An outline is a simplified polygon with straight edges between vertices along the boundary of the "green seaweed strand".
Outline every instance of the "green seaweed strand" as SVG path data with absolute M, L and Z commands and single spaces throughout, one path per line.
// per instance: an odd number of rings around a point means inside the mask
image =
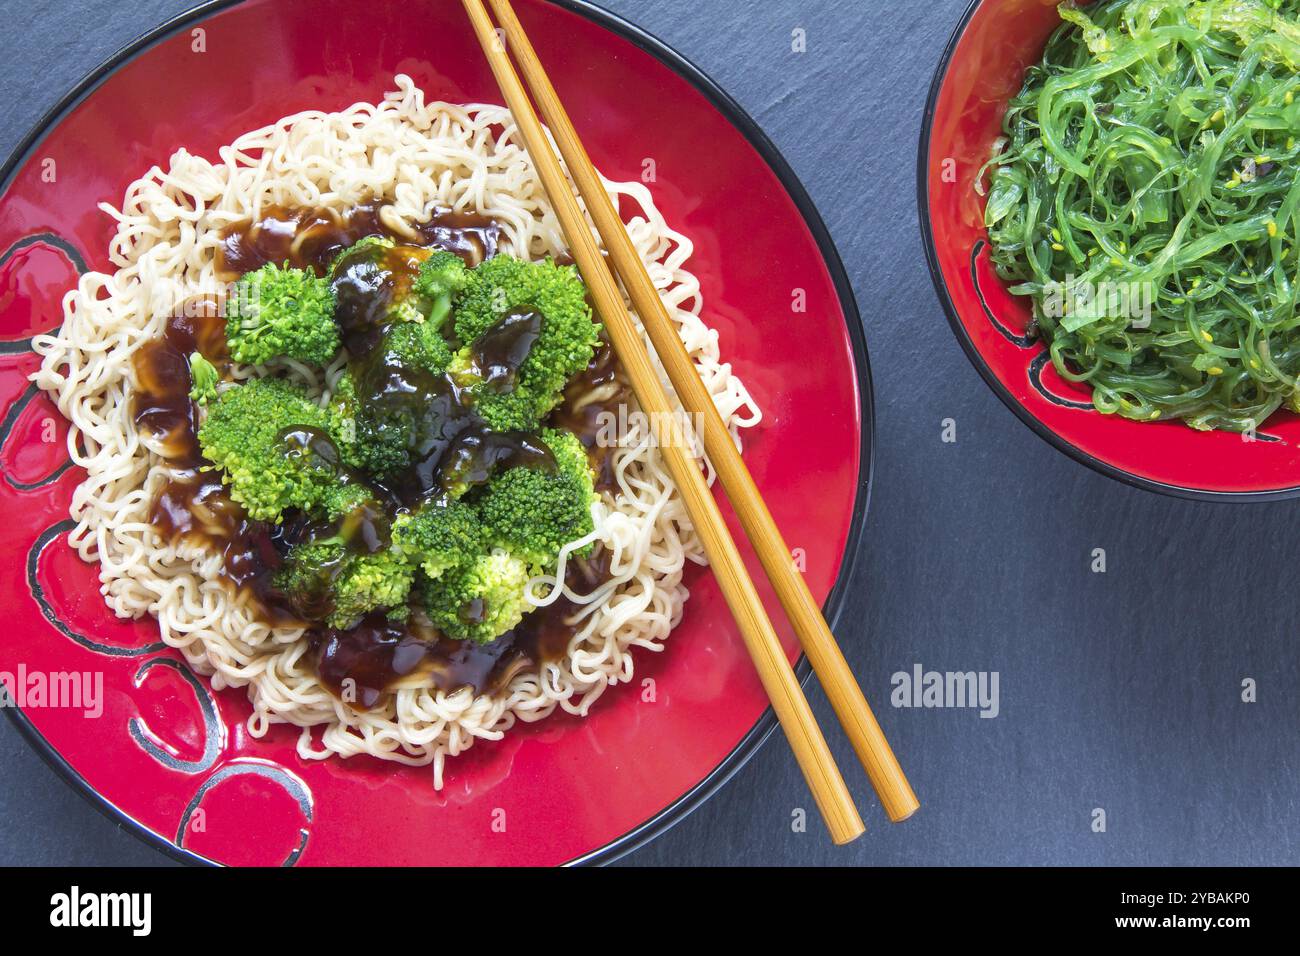
M 1252 430 L 1282 405 L 1300 411 L 1300 321 L 1295 313 L 1300 280 L 1300 143 L 1300 0 L 1105 0 L 1079 9 L 1069 2 L 1059 9 L 1063 21 L 1005 113 L 1004 134 L 989 164 L 985 219 L 996 269 L 1016 294 L 1033 298 L 1034 327 L 1049 345 L 1052 361 L 1065 379 L 1090 384 L 1097 409 L 1141 421 L 1177 418 L 1198 429 Z

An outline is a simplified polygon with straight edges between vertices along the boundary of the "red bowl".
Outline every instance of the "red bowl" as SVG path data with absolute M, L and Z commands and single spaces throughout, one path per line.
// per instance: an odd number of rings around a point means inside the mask
M 1300 417 L 1290 412 L 1274 413 L 1257 432 L 1256 442 L 1230 432 L 1198 432 L 1177 421 L 1142 423 L 1095 411 L 1088 388 L 1058 376 L 1043 343 L 1023 336 L 1031 313 L 1026 299 L 1011 295 L 992 267 L 983 219 L 984 199 L 974 191 L 975 178 L 989 157 L 1008 102 L 1021 88 L 1025 69 L 1040 59 L 1048 36 L 1061 24 L 1055 0 L 974 0 L 955 31 L 937 68 L 924 115 L 919 152 L 918 195 L 923 241 L 935 286 L 958 340 L 989 386 L 1018 417 L 1055 447 L 1101 473 L 1139 487 L 1183 497 L 1220 500 L 1294 497 L 1300 493 Z
M 68 502 L 83 473 L 65 459 L 66 422 L 26 380 L 37 364 L 28 339 L 59 324 L 61 297 L 85 268 L 105 270 L 112 222 L 95 204 L 120 201 L 127 183 L 182 146 L 208 156 L 238 134 L 305 108 L 336 109 L 381 97 L 399 71 L 413 76 L 432 100 L 501 101 L 458 2 L 378 3 L 219 0 L 196 9 L 134 43 L 88 77 L 42 121 L 0 173 L 0 420 L 0 554 L 14 571 L 0 585 L 7 621 L 0 670 L 11 675 L 80 672 L 103 676 L 102 714 L 34 705 L 4 709 L 48 761 L 115 821 L 183 860 L 227 863 L 384 864 L 552 864 L 609 860 L 655 836 L 699 804 L 745 763 L 776 723 L 711 575 L 695 573 L 684 620 L 662 654 L 638 654 L 634 686 L 613 688 L 583 721 L 558 714 L 448 762 L 446 789 L 435 792 L 430 772 L 363 758 L 314 762 L 297 758 L 297 729 L 283 726 L 256 740 L 243 728 L 250 709 L 242 690 L 216 692 L 159 642 L 155 622 L 115 620 L 100 598 L 96 571 L 67 547 Z M 696 241 L 692 267 L 703 284 L 707 321 L 720 331 L 722 349 L 766 413 L 748 442 L 745 458 L 791 545 L 806 554 L 808 580 L 834 624 L 862 527 L 870 465 L 871 387 L 859 320 L 844 269 L 810 200 L 774 147 L 734 102 L 696 68 L 653 37 L 585 2 L 517 0 L 516 6 L 600 169 L 617 180 L 640 177 L 645 156 L 656 158 L 656 200 L 670 223 Z M 805 291 L 808 311 L 791 316 L 791 284 Z M 654 701 L 641 700 L 644 678 L 655 680 Z M 792 634 L 781 629 L 791 661 L 799 656 Z

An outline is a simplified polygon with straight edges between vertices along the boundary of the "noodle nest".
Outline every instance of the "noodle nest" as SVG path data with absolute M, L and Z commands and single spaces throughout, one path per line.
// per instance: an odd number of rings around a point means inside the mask
M 681 580 L 688 562 L 704 564 L 703 550 L 641 417 L 632 414 L 611 459 L 617 487 L 594 506 L 595 532 L 562 552 L 556 574 L 531 581 L 531 599 L 542 604 L 564 574 L 565 553 L 594 539 L 609 554 L 612 578 L 591 595 L 563 592 L 579 606 L 566 652 L 560 659 L 518 674 L 496 695 L 438 691 L 427 678 L 407 677 L 373 710 L 356 709 L 330 692 L 317 678 L 309 641 L 301 627 L 269 626 L 222 578 L 222 557 L 196 546 L 164 542 L 148 522 L 155 493 L 169 478 L 168 467 L 132 419 L 132 354 L 159 334 L 179 304 L 222 287 L 215 269 L 222 231 L 272 205 L 342 209 L 377 196 L 391 204 L 384 212 L 399 228 L 447 209 L 490 216 L 501 224 L 501 251 L 533 260 L 566 251 L 563 234 L 504 107 L 428 103 L 410 78 L 399 74 L 393 91 L 377 104 L 359 103 L 338 113 L 302 112 L 237 138 L 215 163 L 181 150 L 129 186 L 120 208 L 101 206 L 118 223 L 108 251 L 115 273 L 87 273 L 64 299 L 64 322 L 57 333 L 33 340 L 44 362 L 34 378 L 71 422 L 68 453 L 88 474 L 72 495 L 70 543 L 86 562 L 98 562 L 104 600 L 120 618 L 156 617 L 162 639 L 217 688 L 244 687 L 252 706 L 247 730 L 257 737 L 279 722 L 302 727 L 297 752 L 308 759 L 362 754 L 413 765 L 433 765 L 434 786 L 442 787 L 445 762 L 481 739 L 500 739 L 517 721 L 536 722 L 558 709 L 584 717 L 606 688 L 633 678 L 632 647 L 656 652 L 680 620 L 688 593 Z M 629 232 L 732 435 L 759 422 L 760 412 L 728 364 L 720 362 L 717 334 L 702 321 L 699 283 L 685 267 L 693 243 L 667 226 L 643 183 L 605 183 L 629 223 Z M 324 404 L 343 369 L 342 357 L 324 372 L 285 361 L 275 371 L 304 385 Z M 258 374 L 236 366 L 236 378 Z

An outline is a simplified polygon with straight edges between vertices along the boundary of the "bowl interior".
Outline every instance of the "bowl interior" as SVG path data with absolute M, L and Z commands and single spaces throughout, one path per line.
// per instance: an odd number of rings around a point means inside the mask
M 480 745 L 449 764 L 445 790 L 434 792 L 429 771 L 364 759 L 313 762 L 296 755 L 297 729 L 281 726 L 257 740 L 244 730 L 249 708 L 242 690 L 215 692 L 160 645 L 154 621 L 117 621 L 98 594 L 97 572 L 67 547 L 68 503 L 83 472 L 67 463 L 64 419 L 25 380 L 36 364 L 26 339 L 59 324 L 61 298 L 83 268 L 104 269 L 113 222 L 95 206 L 120 202 L 126 184 L 181 147 L 209 156 L 240 133 L 302 109 L 336 109 L 382 96 L 397 72 L 409 73 L 433 100 L 500 102 L 458 3 L 422 4 L 414 21 L 408 5 L 250 0 L 212 4 L 120 57 L 39 131 L 10 166 L 0 198 L 0 402 L 3 406 L 0 556 L 15 570 L 0 587 L 10 620 L 0 665 L 13 688 L 34 674 L 84 673 L 103 682 L 99 713 L 20 699 L 19 721 L 51 760 L 119 817 L 188 855 L 226 863 L 425 864 L 555 864 L 614 849 L 675 819 L 748 754 L 772 725 L 765 697 L 710 574 L 695 569 L 685 616 L 662 654 L 636 653 L 633 684 L 611 689 L 583 720 L 560 714 Z M 515 5 L 600 169 L 613 179 L 645 179 L 669 223 L 692 239 L 709 323 L 766 414 L 745 455 L 792 547 L 801 549 L 813 593 L 827 598 L 865 506 L 869 380 L 849 288 L 813 209 L 769 143 L 688 64 L 612 17 L 574 5 L 521 0 Z M 795 276 L 808 310 L 791 315 L 792 288 L 770 280 L 778 272 Z M 798 645 L 781 629 L 788 655 L 795 660 Z
M 1023 335 L 1031 314 L 1026 300 L 1011 295 L 992 267 L 983 220 L 984 200 L 975 192 L 975 180 L 1000 134 L 1006 104 L 1021 88 L 1025 69 L 1040 59 L 1047 38 L 1060 23 L 1055 0 L 983 0 L 972 5 L 938 69 L 922 136 L 920 182 L 923 236 L 938 291 L 956 334 L 975 366 L 1002 400 L 1039 434 L 1073 457 L 1113 477 L 1154 490 L 1192 497 L 1289 496 L 1300 492 L 1300 416 L 1282 410 L 1267 420 L 1251 442 L 1232 432 L 1198 432 L 1176 421 L 1141 423 L 1095 411 L 1087 388 L 1060 378 L 1041 343 Z

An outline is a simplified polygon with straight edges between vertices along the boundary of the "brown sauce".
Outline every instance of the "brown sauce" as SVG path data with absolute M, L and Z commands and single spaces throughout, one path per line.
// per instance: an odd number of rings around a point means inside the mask
M 470 213 L 438 212 L 428 221 L 403 230 L 383 212 L 386 204 L 372 199 L 340 212 L 331 209 L 291 208 L 275 205 L 264 208 L 256 219 L 245 220 L 224 229 L 216 263 L 218 277 L 227 282 L 270 263 L 310 269 L 323 276 L 340 252 L 369 236 L 385 236 L 397 242 L 446 250 L 460 255 L 471 267 L 496 254 L 501 227 L 492 219 Z
M 321 682 L 339 697 L 366 710 L 379 704 L 394 682 L 415 672 L 421 667 L 429 651 L 430 644 L 405 622 L 391 621 L 380 611 L 366 617 L 355 627 L 345 631 L 332 629 L 311 634 L 316 653 L 317 672 Z
M 294 626 L 306 623 L 281 601 L 271 581 L 282 562 L 268 524 L 249 519 L 241 506 L 230 498 L 217 472 L 192 470 L 177 473 L 157 493 L 150 514 L 150 524 L 160 537 L 172 544 L 183 542 L 201 547 L 221 555 L 224 574 L 242 600 L 248 602 L 257 616 L 267 624 L 275 626 Z
M 598 492 L 616 492 L 617 484 L 613 471 L 613 453 L 617 444 L 608 440 L 611 416 L 616 422 L 619 413 L 628 414 L 632 395 L 630 383 L 622 366 L 608 341 L 602 340 L 587 368 L 567 386 L 563 401 L 550 417 L 551 425 L 573 432 L 583 443 L 596 474 L 595 487 Z
M 339 327 L 343 345 L 354 358 L 366 357 L 379 343 L 390 326 L 389 314 L 393 303 L 406 296 L 418 275 L 419 265 L 430 254 L 427 248 L 401 244 L 390 247 L 368 245 L 348 253 L 334 263 L 330 285 L 335 297 L 335 320 Z
M 205 471 L 197 437 L 198 408 L 189 395 L 193 386 L 188 357 L 197 351 L 222 371 L 229 360 L 219 299 L 206 296 L 188 300 L 169 318 L 161 336 L 142 345 L 132 357 L 135 384 L 132 411 L 137 429 L 154 440 L 153 444 L 169 466 L 169 477 L 155 495 L 149 519 L 154 531 L 169 544 L 189 543 L 220 554 L 225 575 L 241 596 L 252 602 L 258 613 L 272 624 L 295 623 L 295 618 L 273 599 L 269 582 L 280 562 L 265 524 L 249 520 L 242 507 L 229 498 L 217 472 Z
M 376 420 L 401 421 L 406 434 L 405 454 L 410 464 L 385 483 L 385 491 L 405 507 L 415 507 L 423 501 L 443 496 L 456 486 L 471 486 L 485 482 L 494 468 L 521 465 L 554 468 L 554 460 L 548 448 L 532 435 L 522 432 L 490 432 L 452 377 L 409 365 L 382 349 L 374 349 L 354 366 L 358 403 Z
M 500 225 L 490 218 L 471 213 L 459 213 L 447 211 L 438 214 L 426 222 L 415 226 L 419 244 L 452 252 L 460 256 L 471 268 L 496 255 L 499 242 Z
M 198 410 L 188 394 L 193 389 L 188 358 L 197 351 L 220 369 L 229 361 L 219 301 L 203 296 L 188 301 L 170 317 L 161 336 L 142 344 L 132 358 L 135 381 L 133 412 L 137 426 L 154 439 L 164 457 L 180 467 L 195 466 L 200 459 L 196 435 Z
M 507 313 L 473 342 L 470 349 L 474 371 L 481 377 L 487 390 L 497 392 L 508 392 L 514 388 L 518 372 L 541 333 L 542 316 L 537 312 L 527 309 L 516 309 Z
M 219 277 L 230 281 L 271 261 L 325 273 L 343 249 L 370 235 L 388 236 L 400 244 L 374 260 L 379 269 L 348 271 L 356 287 L 340 296 L 344 341 L 357 359 L 359 398 L 388 413 L 420 413 L 415 436 L 415 466 L 397 487 L 376 489 L 391 504 L 407 506 L 441 492 L 451 482 L 480 483 L 498 466 L 554 467 L 550 450 L 527 434 L 488 432 L 451 380 L 393 363 L 375 345 L 386 327 L 373 300 L 398 295 L 430 247 L 460 254 L 471 266 L 496 253 L 500 226 L 482 217 L 441 213 L 403 233 L 384 220 L 381 203 L 364 203 L 344 212 L 270 207 L 256 220 L 236 224 L 225 231 L 217 262 Z M 307 626 L 329 613 L 325 596 L 320 607 L 291 608 L 271 582 L 290 547 L 320 535 L 343 534 L 350 546 L 373 553 L 389 544 L 386 516 L 362 510 L 341 527 L 290 514 L 278 525 L 250 520 L 200 454 L 188 358 L 196 350 L 223 372 L 229 363 L 220 299 L 207 296 L 178 311 L 159 338 L 143 345 L 134 356 L 133 412 L 137 428 L 153 438 L 172 473 L 151 504 L 150 524 L 164 541 L 197 544 L 221 556 L 226 577 L 268 624 Z M 578 608 L 564 598 L 527 615 L 516 628 L 487 645 L 447 638 L 413 614 L 410 622 L 392 621 L 378 611 L 347 631 L 319 627 L 309 632 L 322 681 L 337 693 L 351 679 L 358 707 L 375 707 L 394 683 L 417 672 L 444 692 L 470 686 L 477 693 L 500 693 L 515 675 L 563 656 L 573 633 L 570 620 Z M 611 487 L 606 450 L 597 446 L 602 413 L 616 413 L 629 394 L 625 377 L 606 343 L 568 390 L 550 422 L 578 434 L 598 471 L 598 488 Z M 503 386 L 509 385 L 537 335 L 538 318 L 526 310 L 510 314 L 475 346 L 475 359 Z M 590 593 L 609 579 L 608 555 L 599 553 L 589 560 L 569 560 L 566 581 L 577 593 Z M 346 473 L 331 440 L 309 428 L 282 435 L 287 446 L 320 457 Z
M 446 693 L 468 686 L 477 694 L 495 694 L 504 690 L 515 676 L 563 657 L 575 630 L 569 622 L 580 608 L 563 596 L 553 604 L 525 615 L 518 626 L 487 644 L 447 638 L 434 629 L 415 620 L 408 622 L 389 621 L 381 611 L 370 615 L 356 627 L 346 631 L 330 629 L 314 635 L 318 672 L 323 682 L 337 694 L 352 690 L 355 702 L 369 709 L 381 700 L 386 688 L 415 673 Z M 566 572 L 566 583 L 577 593 L 590 593 L 609 579 L 608 555 L 603 553 L 590 559 L 569 561 Z

